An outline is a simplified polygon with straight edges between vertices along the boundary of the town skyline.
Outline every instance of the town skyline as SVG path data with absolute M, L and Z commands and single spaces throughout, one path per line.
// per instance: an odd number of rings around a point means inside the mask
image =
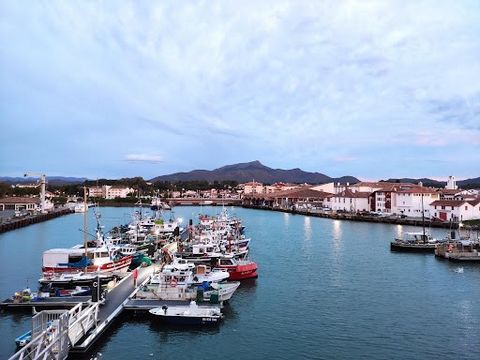
M 46 174 L 48 178 L 56 180 L 60 179 L 67 181 L 69 180 L 75 182 L 81 180 L 87 180 L 92 181 L 101 179 L 116 180 L 124 178 L 130 178 L 141 177 L 146 181 L 150 181 L 160 177 L 168 177 L 177 174 L 184 174 L 188 175 L 197 171 L 204 171 L 210 173 L 226 167 L 235 167 L 250 164 L 258 164 L 263 167 L 267 167 L 267 171 L 278 171 L 276 170 L 284 171 L 299 170 L 310 175 L 316 174 L 330 177 L 329 174 L 321 171 L 309 172 L 299 168 L 285 169 L 277 169 L 269 168 L 267 164 L 265 164 L 258 160 L 247 162 L 248 163 L 230 164 L 226 164 L 220 167 L 213 169 L 193 169 L 189 171 L 165 174 L 159 174 L 154 177 L 146 177 L 139 174 L 132 176 L 123 176 L 115 178 L 101 177 L 72 176 L 68 174 L 67 175 L 51 174 Z M 426 179 L 441 182 L 445 182 L 452 176 L 458 181 L 461 181 L 480 178 L 476 176 L 465 178 L 460 178 L 454 175 L 447 175 L 449 176 L 435 178 L 426 176 L 419 178 L 412 177 L 407 175 L 398 177 L 388 176 L 376 179 L 370 178 L 363 178 L 350 174 L 346 174 L 341 176 L 347 178 L 351 177 L 356 178 L 361 182 L 369 182 L 386 181 L 392 179 L 404 179 L 419 180 Z M 17 179 L 22 182 L 29 181 L 36 178 L 29 176 L 5 176 L 0 173 L 0 182 L 7 180 L 9 182 Z M 261 180 L 255 179 L 255 176 L 251 176 L 248 181 L 257 181 L 262 182 Z M 191 176 L 189 181 L 200 181 L 203 179 L 196 179 Z M 246 181 L 236 181 L 240 183 L 247 181 L 246 179 L 242 179 Z M 230 180 L 228 179 L 221 179 L 221 181 Z M 166 180 L 168 181 L 175 182 L 175 180 Z M 336 178 L 331 177 L 333 181 Z M 181 182 L 186 180 L 177 180 Z M 311 182 L 315 184 L 319 182 Z M 302 183 L 298 181 L 295 183 Z M 281 180 L 276 182 L 282 182 Z

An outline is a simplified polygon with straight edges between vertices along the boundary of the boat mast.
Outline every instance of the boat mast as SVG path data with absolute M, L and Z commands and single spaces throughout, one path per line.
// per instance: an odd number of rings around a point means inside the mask
M 421 199 L 422 203 L 421 202 L 422 208 L 422 219 L 423 237 L 423 242 L 426 243 L 425 225 L 424 209 L 424 205 L 423 198 L 424 197 L 423 190 L 420 191 L 422 191 L 421 195 Z
M 88 215 L 87 194 L 87 189 L 85 185 L 84 187 L 84 232 L 83 230 L 84 235 L 85 263 L 85 273 L 87 270 L 87 266 L 88 260 L 87 262 L 88 256 L 88 249 L 87 251 L 88 245 Z

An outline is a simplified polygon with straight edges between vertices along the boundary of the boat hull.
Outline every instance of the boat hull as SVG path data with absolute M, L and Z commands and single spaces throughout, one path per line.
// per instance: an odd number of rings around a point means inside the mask
M 257 270 L 257 266 L 254 262 L 250 264 L 234 266 L 217 266 L 216 268 L 220 269 L 224 269 L 228 271 L 230 275 L 228 281 L 236 281 L 248 279 L 257 278 L 258 277 Z
M 163 322 L 174 325 L 191 326 L 208 326 L 219 325 L 221 318 L 219 317 L 194 317 L 178 316 L 174 316 L 156 315 L 161 318 Z
M 134 256 L 130 255 L 124 257 L 120 260 L 111 262 L 96 266 L 97 265 L 90 265 L 86 267 L 86 272 L 88 273 L 97 272 L 102 273 L 123 272 L 127 271 Z M 77 267 L 61 266 L 42 267 L 43 274 L 56 273 L 63 273 L 80 272 L 85 271 L 85 268 Z
M 390 245 L 390 251 L 407 252 L 428 253 L 434 253 L 435 251 L 435 244 L 411 244 L 407 243 L 391 242 Z

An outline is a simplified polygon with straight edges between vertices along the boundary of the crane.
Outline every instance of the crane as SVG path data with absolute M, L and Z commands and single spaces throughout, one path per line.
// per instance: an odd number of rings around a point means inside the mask
M 36 176 L 40 177 L 40 195 L 41 205 L 40 205 L 42 213 L 45 209 L 45 202 L 46 182 L 46 176 L 45 174 L 35 173 L 26 173 L 25 172 L 24 177 L 31 176 Z

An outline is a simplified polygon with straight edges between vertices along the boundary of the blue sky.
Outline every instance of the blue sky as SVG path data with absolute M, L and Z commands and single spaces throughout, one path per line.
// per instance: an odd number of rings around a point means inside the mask
M 27 171 L 40 171 L 52 175 L 103 177 L 141 176 L 148 178 L 167 173 L 201 168 L 210 169 L 233 163 L 256 160 L 275 168 L 300 168 L 333 176 L 353 175 L 363 179 L 378 179 L 392 177 L 477 177 L 480 173 L 480 1 L 150 1 L 2 1 L 0 9 L 0 175 L 17 176 Z

